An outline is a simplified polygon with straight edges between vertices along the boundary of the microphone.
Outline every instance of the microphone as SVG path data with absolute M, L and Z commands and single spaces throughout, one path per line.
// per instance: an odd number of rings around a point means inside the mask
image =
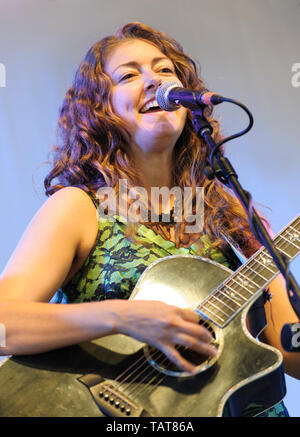
M 187 89 L 183 87 L 180 83 L 176 82 L 172 82 L 168 81 L 170 82 L 165 82 L 158 87 L 156 93 L 156 100 L 159 106 L 163 109 L 167 111 L 174 111 L 179 109 L 180 105 L 186 107 L 190 109 L 197 109 L 201 106 L 212 105 L 216 105 L 222 103 L 225 99 L 225 98 L 215 93 L 211 92 L 207 92 L 196 90 Z

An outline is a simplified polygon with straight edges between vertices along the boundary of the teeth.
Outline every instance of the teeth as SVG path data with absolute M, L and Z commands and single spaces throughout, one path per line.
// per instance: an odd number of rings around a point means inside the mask
M 142 108 L 140 112 L 144 113 L 145 112 L 148 110 L 153 107 L 159 107 L 159 106 L 156 100 L 154 100 L 148 103 L 144 106 Z

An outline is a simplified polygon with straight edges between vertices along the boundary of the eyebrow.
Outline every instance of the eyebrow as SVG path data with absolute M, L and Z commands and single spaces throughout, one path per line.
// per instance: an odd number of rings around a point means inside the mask
M 113 75 L 116 71 L 117 70 L 122 67 L 138 67 L 139 65 L 139 63 L 135 61 L 129 61 L 129 62 L 122 64 L 120 64 L 115 70 L 114 69 L 112 73 Z M 153 67 L 154 65 L 162 60 L 167 60 L 171 62 L 172 62 L 168 57 L 162 56 L 164 57 L 157 57 L 153 58 L 151 62 L 151 66 Z

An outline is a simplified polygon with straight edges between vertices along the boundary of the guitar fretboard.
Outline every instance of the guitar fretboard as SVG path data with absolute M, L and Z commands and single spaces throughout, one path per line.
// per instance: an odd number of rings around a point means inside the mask
M 256 299 L 264 288 L 279 274 L 279 270 L 272 258 L 267 249 L 263 247 L 258 251 L 243 265 L 217 288 L 206 297 L 196 309 L 199 314 L 206 317 L 222 328 L 226 326 L 243 308 Z M 300 215 L 295 219 L 274 238 L 274 245 L 285 257 L 289 261 L 295 258 L 300 252 Z

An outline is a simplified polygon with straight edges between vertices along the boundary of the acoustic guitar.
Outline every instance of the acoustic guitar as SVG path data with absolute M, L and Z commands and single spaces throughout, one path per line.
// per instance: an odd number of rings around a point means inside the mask
M 121 334 L 114 335 L 62 349 L 32 356 L 17 356 L 6 360 L 1 367 L 0 378 L 0 416 L 69 416 L 156 417 L 213 417 L 225 415 L 234 416 L 251 416 L 259 414 L 282 400 L 286 392 L 281 353 L 275 348 L 258 341 L 251 335 L 247 327 L 247 316 L 251 307 L 262 295 L 266 286 L 280 273 L 267 250 L 263 247 L 234 272 L 223 266 L 202 257 L 181 255 L 171 256 L 156 261 L 143 272 L 132 293 L 130 299 L 156 300 L 194 309 L 200 316 L 200 324 L 209 329 L 218 352 L 213 358 L 208 358 L 183 347 L 178 347 L 181 354 L 197 366 L 197 374 L 192 376 L 173 365 L 161 351 Z M 300 214 L 274 238 L 275 247 L 291 262 L 300 252 Z

